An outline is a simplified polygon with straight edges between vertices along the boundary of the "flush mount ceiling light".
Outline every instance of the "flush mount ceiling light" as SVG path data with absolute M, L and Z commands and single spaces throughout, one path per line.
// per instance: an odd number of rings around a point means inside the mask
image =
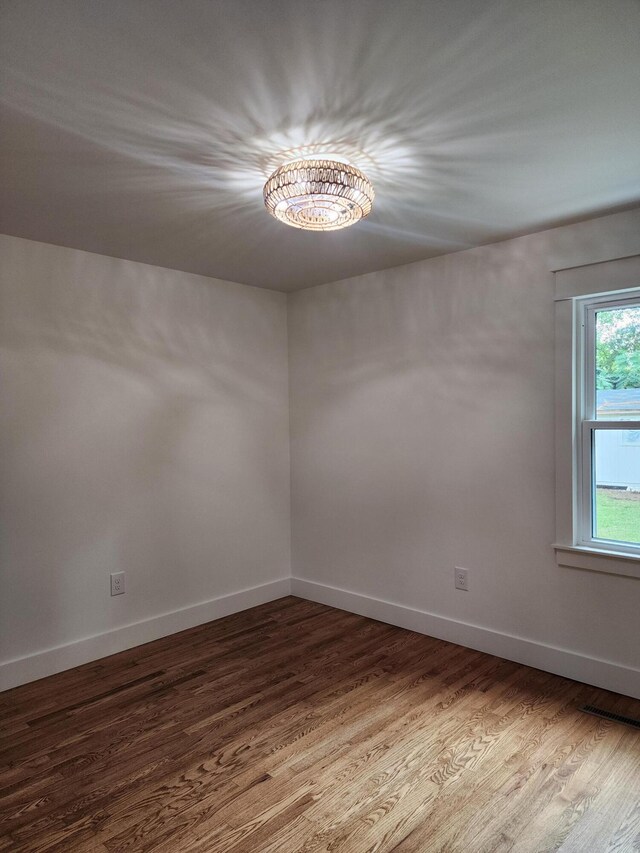
M 360 170 L 353 166 L 336 160 L 326 159 L 301 159 L 284 164 L 274 171 L 264 186 L 264 200 L 267 210 L 276 218 L 288 225 L 307 230 L 322 231 L 337 230 L 354 224 L 370 213 L 374 196 L 372 184 Z

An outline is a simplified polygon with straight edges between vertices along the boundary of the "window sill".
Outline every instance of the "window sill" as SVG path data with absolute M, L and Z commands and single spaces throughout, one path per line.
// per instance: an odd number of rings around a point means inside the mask
M 567 567 L 576 568 L 628 577 L 640 578 L 640 556 L 621 552 L 595 549 L 584 546 L 554 544 L 557 565 Z

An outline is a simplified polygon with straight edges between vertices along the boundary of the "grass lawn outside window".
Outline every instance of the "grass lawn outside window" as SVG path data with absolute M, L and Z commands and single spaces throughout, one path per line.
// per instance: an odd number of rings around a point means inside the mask
M 608 488 L 598 487 L 596 491 L 596 529 L 595 534 L 598 538 L 607 539 L 636 544 L 640 543 L 640 493 Z

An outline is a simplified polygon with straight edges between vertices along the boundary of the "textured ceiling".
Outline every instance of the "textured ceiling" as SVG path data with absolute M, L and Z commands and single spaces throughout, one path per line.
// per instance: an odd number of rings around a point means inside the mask
M 3 195 L 0 232 L 275 289 L 291 290 L 408 262 L 620 208 L 640 201 L 640 2 L 634 0 L 182 0 L 5 0 L 0 4 L 1 178 Z M 262 183 L 279 161 L 305 149 L 342 155 L 367 172 L 378 193 L 371 218 L 351 229 L 332 233 L 305 233 L 277 223 L 262 209 Z

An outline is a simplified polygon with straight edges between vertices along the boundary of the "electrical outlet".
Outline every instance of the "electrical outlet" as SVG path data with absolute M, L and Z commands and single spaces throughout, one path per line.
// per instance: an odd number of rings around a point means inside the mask
M 454 580 L 456 589 L 464 591 L 468 591 L 468 570 L 460 567 L 455 567 L 454 574 Z
M 110 574 L 111 586 L 111 596 L 115 596 L 120 595 L 125 593 L 125 572 L 118 572 Z

